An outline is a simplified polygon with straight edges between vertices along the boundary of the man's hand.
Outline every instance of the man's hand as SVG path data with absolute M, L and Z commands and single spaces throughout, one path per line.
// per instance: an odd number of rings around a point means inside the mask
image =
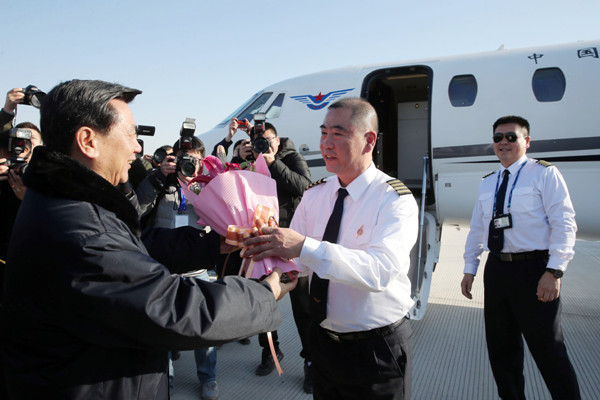
M 266 153 L 262 153 L 267 166 L 271 166 L 275 161 L 275 153 L 274 153 L 272 148 L 269 148 L 269 151 Z M 255 155 L 258 156 L 258 154 Z
M 22 88 L 14 88 L 8 92 L 6 98 L 4 107 L 3 108 L 5 112 L 14 113 L 17 107 L 17 105 L 22 103 L 25 96 Z
M 228 254 L 233 252 L 239 249 L 239 247 L 231 245 L 226 243 L 224 237 L 220 236 L 220 254 Z
M 235 119 L 237 118 L 232 118 L 229 125 L 228 133 L 225 139 L 227 142 L 231 142 L 233 137 L 238 129 L 244 131 L 248 134 L 249 131 L 251 126 L 249 124 L 247 119 L 241 120 Z
M 245 256 L 251 256 L 255 261 L 259 261 L 267 257 L 274 256 L 289 259 L 297 257 L 300 255 L 305 238 L 305 236 L 300 234 L 293 230 L 288 228 L 270 228 L 266 226 L 262 228 L 262 235 L 246 239 L 243 244 L 249 249 L 245 252 Z M 254 248 L 248 246 L 256 245 Z
M 245 142 L 241 144 L 238 151 L 239 153 L 239 157 L 245 160 L 247 160 L 249 156 L 251 156 L 253 152 L 252 151 L 252 145 L 250 141 L 246 140 Z
M 161 172 L 165 177 L 172 173 L 176 173 L 176 166 L 175 157 L 173 156 L 167 155 L 163 161 L 160 166 L 160 170 Z
M 27 188 L 23 183 L 21 178 L 14 170 L 10 170 L 8 174 L 8 181 L 15 195 L 19 200 L 23 200 Z
M 545 272 L 539 280 L 536 295 L 539 301 L 544 302 L 550 302 L 558 299 L 560 292 L 561 280 L 556 278 L 555 278 L 553 274 L 549 272 Z
M 278 301 L 286 295 L 289 291 L 293 290 L 296 286 L 298 281 L 295 275 L 291 274 L 292 279 L 287 283 L 283 283 L 280 281 L 282 273 L 280 268 L 275 268 L 272 274 L 265 278 L 265 281 L 269 283 L 275 297 L 276 301 Z
M 469 273 L 465 273 L 462 280 L 461 285 L 461 290 L 463 295 L 469 299 L 472 299 L 472 295 L 471 292 L 472 286 L 474 279 L 474 275 Z

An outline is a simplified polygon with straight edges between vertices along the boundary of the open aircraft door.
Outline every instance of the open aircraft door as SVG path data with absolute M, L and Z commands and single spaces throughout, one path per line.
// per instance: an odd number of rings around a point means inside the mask
M 411 318 L 419 320 L 425 315 L 433 272 L 439 256 L 441 232 L 441 226 L 438 221 L 435 202 L 434 181 L 431 175 L 431 145 L 430 124 L 431 116 L 430 103 L 433 72 L 429 67 L 421 66 L 379 69 L 366 76 L 362 89 L 362 97 L 368 100 L 376 109 L 379 117 L 379 132 L 377 145 L 374 154 L 374 161 L 377 167 L 389 175 L 400 179 L 412 192 L 420 207 L 418 240 L 411 253 L 411 264 L 409 275 L 412 286 L 411 294 L 415 304 L 410 313 Z

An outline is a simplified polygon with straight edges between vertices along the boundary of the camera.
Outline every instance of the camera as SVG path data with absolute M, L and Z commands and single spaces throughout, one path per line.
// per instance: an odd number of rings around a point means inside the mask
M 255 113 L 254 116 L 254 120 L 255 124 L 254 127 L 254 131 L 255 137 L 262 136 L 263 133 L 264 135 L 265 130 L 265 126 L 266 114 L 264 113 Z
M 176 171 L 187 177 L 193 177 L 196 171 L 197 159 L 185 153 L 178 156 L 176 162 Z
M 25 171 L 28 164 L 27 160 L 21 157 L 15 156 L 11 156 L 10 158 L 6 160 L 3 164 L 7 165 L 9 169 L 15 171 L 17 175 L 22 175 Z
M 180 134 L 179 149 L 186 152 L 192 148 L 192 138 L 194 134 L 196 128 L 195 119 L 193 118 L 186 118 L 181 127 Z
M 32 133 L 30 129 L 20 128 L 11 128 L 9 135 L 9 145 L 8 149 L 11 154 L 16 156 L 19 155 L 25 151 L 27 147 L 31 147 L 31 141 Z
M 136 133 L 139 137 L 139 135 L 146 136 L 154 136 L 155 132 L 155 127 L 153 126 L 142 125 L 138 125 L 136 129 Z
M 23 174 L 28 164 L 26 159 L 20 156 L 27 148 L 31 148 L 31 139 L 32 133 L 30 129 L 20 128 L 12 128 L 9 133 L 8 151 L 11 155 L 4 164 L 8 166 L 8 168 L 14 171 L 19 175 Z
M 270 144 L 269 140 L 261 136 L 257 137 L 252 143 L 254 153 L 267 153 L 269 149 L 270 145 Z
M 43 92 L 34 85 L 29 85 L 22 91 L 25 95 L 22 104 L 26 105 L 30 105 L 34 107 L 39 109 L 41 106 L 41 100 L 47 93 Z
M 157 148 L 159 149 L 156 149 L 152 157 L 153 161 L 157 164 L 161 164 L 163 162 L 167 155 L 167 151 L 162 148 Z
M 182 125 L 180 132 L 179 149 L 184 153 L 177 157 L 176 164 L 176 171 L 187 177 L 191 177 L 195 174 L 197 162 L 195 158 L 187 154 L 187 153 L 192 147 L 193 136 L 195 132 L 196 126 L 194 118 L 186 118 Z
M 266 113 L 255 113 L 254 116 L 254 121 L 255 121 L 252 145 L 253 151 L 256 153 L 264 153 L 268 152 L 270 145 L 269 140 L 262 137 L 265 131 L 265 127 Z
M 236 121 L 238 125 L 238 129 L 245 128 L 247 128 L 247 122 L 244 120 L 242 120 L 236 119 Z

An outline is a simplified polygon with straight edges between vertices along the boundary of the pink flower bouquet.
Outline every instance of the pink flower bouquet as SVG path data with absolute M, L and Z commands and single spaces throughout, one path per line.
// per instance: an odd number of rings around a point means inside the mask
M 206 157 L 203 162 L 210 175 L 201 175 L 193 179 L 187 187 L 183 186 L 184 194 L 193 207 L 199 217 L 198 224 L 208 225 L 220 235 L 226 237 L 226 243 L 240 247 L 244 239 L 259 232 L 264 225 L 277 226 L 279 215 L 279 210 L 276 187 L 276 183 L 271 177 L 263 157 L 260 154 L 255 163 L 250 165 L 248 169 L 240 169 L 240 165 L 228 163 L 224 166 L 219 159 L 213 156 Z M 269 257 L 263 260 L 255 262 L 249 257 L 244 260 L 240 273 L 248 278 L 259 279 L 272 273 L 275 267 L 279 267 L 284 273 L 298 270 L 294 262 L 285 260 L 278 257 Z

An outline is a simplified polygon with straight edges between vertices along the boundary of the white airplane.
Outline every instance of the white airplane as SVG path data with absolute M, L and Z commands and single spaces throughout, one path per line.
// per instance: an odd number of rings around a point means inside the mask
M 561 45 L 513 50 L 500 49 L 480 54 L 351 67 L 311 74 L 279 82 L 258 92 L 213 129 L 199 136 L 210 147 L 224 137 L 231 118 L 252 120 L 255 113 L 266 113 L 267 121 L 275 125 L 280 136 L 291 138 L 308 162 L 314 180 L 328 175 L 319 149 L 320 129 L 329 104 L 344 96 L 364 97 L 375 107 L 378 113 L 380 134 L 374 160 L 378 168 L 403 181 L 421 204 L 421 229 L 418 243 L 413 251 L 411 269 L 412 293 L 415 303 L 411 317 L 419 320 L 425 313 L 432 275 L 439 255 L 442 223 L 468 226 L 481 177 L 499 168 L 492 146 L 492 124 L 500 115 L 520 115 L 530 121 L 532 138 L 528 156 L 549 161 L 558 167 L 567 182 L 577 215 L 578 238 L 600 240 L 600 39 Z

